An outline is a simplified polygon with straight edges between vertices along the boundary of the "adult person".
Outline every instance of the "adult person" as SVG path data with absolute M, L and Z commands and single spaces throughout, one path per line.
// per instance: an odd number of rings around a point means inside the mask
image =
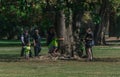
M 26 55 L 24 55 L 25 53 L 25 46 L 27 46 L 28 42 L 30 45 L 30 36 L 28 32 L 28 30 L 25 30 L 23 34 L 21 36 L 21 40 L 22 46 L 21 55 L 20 56 L 22 57 Z M 32 53 L 30 49 L 30 53 L 29 56 L 32 57 Z
M 34 32 L 33 38 L 34 50 L 35 57 L 39 57 L 39 54 L 41 50 L 41 36 L 40 38 L 39 30 L 37 29 L 35 29 L 35 34 Z
M 49 47 L 50 42 L 51 43 L 55 36 L 55 31 L 54 27 L 50 27 L 47 32 L 47 44 Z
M 86 30 L 85 43 L 86 54 L 89 61 L 93 60 L 92 45 L 93 47 L 92 43 L 93 45 L 93 33 L 91 29 L 92 28 L 89 28 Z

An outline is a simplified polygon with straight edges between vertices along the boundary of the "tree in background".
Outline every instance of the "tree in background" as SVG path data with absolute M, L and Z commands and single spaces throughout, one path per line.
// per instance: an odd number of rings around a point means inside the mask
M 73 51 L 75 51 L 79 45 L 79 41 L 82 37 L 83 39 L 85 34 L 85 30 L 87 27 L 91 27 L 94 32 L 95 45 L 96 44 L 105 44 L 105 32 L 107 31 L 109 32 L 110 30 L 110 35 L 112 35 L 111 33 L 115 26 L 115 29 L 118 29 L 116 25 L 118 25 L 117 24 L 116 20 L 119 19 L 119 13 L 120 1 L 118 0 L 8 0 L 0 0 L 0 26 L 1 30 L 0 31 L 1 34 L 0 38 L 7 37 L 7 39 L 11 39 L 15 36 L 21 32 L 22 28 L 24 28 L 28 27 L 29 29 L 35 27 L 39 27 L 44 31 L 48 29 L 48 27 L 53 26 L 53 24 L 55 28 L 57 33 L 57 36 L 59 40 L 59 46 L 61 51 L 61 55 L 63 53 L 71 54 L 69 55 L 73 56 Z

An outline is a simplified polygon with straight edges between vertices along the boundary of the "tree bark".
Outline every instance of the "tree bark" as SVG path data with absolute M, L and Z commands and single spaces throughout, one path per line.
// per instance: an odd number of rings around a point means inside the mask
M 72 20 L 73 22 L 72 17 L 72 13 L 70 9 L 69 10 L 70 13 L 69 18 L 69 24 L 66 23 L 66 32 L 67 40 L 67 44 L 68 46 L 67 51 L 70 56 L 73 56 L 73 52 L 74 48 L 73 50 L 74 46 L 73 43 L 74 45 L 73 35 L 73 31 Z
M 94 31 L 96 32 L 94 32 L 95 34 L 94 33 L 95 38 L 93 39 L 95 39 L 95 43 L 98 44 L 106 44 L 105 39 L 105 34 L 107 26 L 109 26 L 109 0 L 102 0 L 102 3 L 99 15 L 101 16 L 101 22 L 98 26 L 97 24 Z
M 73 11 L 73 20 L 72 18 L 73 22 L 72 24 L 73 34 L 73 42 L 74 44 L 72 53 L 72 57 L 74 57 L 74 51 L 77 55 L 79 51 L 80 52 L 80 50 L 79 49 L 81 48 L 78 48 L 80 45 L 80 38 L 81 40 L 80 30 L 83 25 L 82 26 L 82 21 L 81 20 L 84 13 L 84 11 Z
M 55 26 L 56 32 L 58 39 L 59 49 L 61 52 L 59 53 L 63 54 L 67 51 L 65 50 L 67 46 L 66 45 L 67 40 L 66 39 L 66 34 L 65 21 L 65 16 L 63 12 L 64 11 L 58 11 L 57 10 L 56 14 L 55 18 L 56 16 Z

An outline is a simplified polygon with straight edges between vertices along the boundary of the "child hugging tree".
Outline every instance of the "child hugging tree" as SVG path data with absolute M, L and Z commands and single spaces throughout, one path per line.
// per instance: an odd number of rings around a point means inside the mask
M 58 43 L 57 38 L 54 38 L 51 42 L 48 47 L 49 48 L 49 52 L 47 53 L 50 53 L 53 57 L 57 56 Z

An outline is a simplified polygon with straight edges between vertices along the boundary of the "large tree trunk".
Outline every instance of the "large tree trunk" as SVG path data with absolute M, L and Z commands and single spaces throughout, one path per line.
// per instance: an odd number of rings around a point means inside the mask
M 74 46 L 73 48 L 74 44 L 73 35 L 73 31 L 72 20 L 73 22 L 72 17 L 72 12 L 70 12 L 69 19 L 69 23 L 66 23 L 66 30 L 67 42 L 68 47 L 67 50 L 69 55 L 72 56 L 73 56 L 73 50 Z M 70 8 L 69 11 L 71 11 Z
M 110 15 L 110 21 L 109 34 L 110 37 L 116 36 L 117 32 L 116 34 L 117 29 L 116 20 L 116 12 L 114 11 L 112 11 Z
M 65 16 L 63 12 L 64 11 L 59 11 L 57 12 L 55 18 L 56 16 L 56 25 L 55 26 L 57 34 L 59 41 L 59 48 L 61 52 L 61 54 L 65 54 L 71 56 L 73 56 L 73 46 L 74 42 L 73 37 L 73 33 L 72 18 L 72 14 L 69 15 L 69 23 L 65 23 Z
M 57 11 L 56 14 L 55 18 L 56 17 L 55 27 L 58 39 L 59 49 L 61 52 L 61 54 L 64 54 L 66 51 L 67 45 L 66 41 L 67 42 L 66 32 L 65 21 L 65 16 L 63 12 L 64 11 Z
M 79 49 L 80 43 L 81 36 L 80 38 L 81 34 L 80 36 L 80 30 L 82 26 L 82 21 L 81 20 L 84 13 L 83 11 L 73 11 L 73 21 L 72 25 L 73 33 L 73 42 L 74 44 L 73 49 L 72 56 L 74 56 L 74 52 L 78 54 L 79 51 L 80 53 L 80 47 Z
M 95 43 L 98 44 L 106 44 L 105 39 L 105 34 L 107 26 L 109 26 L 109 0 L 102 0 L 102 3 L 99 15 L 101 16 L 101 23 L 98 25 L 96 25 L 94 33 L 95 33 Z

